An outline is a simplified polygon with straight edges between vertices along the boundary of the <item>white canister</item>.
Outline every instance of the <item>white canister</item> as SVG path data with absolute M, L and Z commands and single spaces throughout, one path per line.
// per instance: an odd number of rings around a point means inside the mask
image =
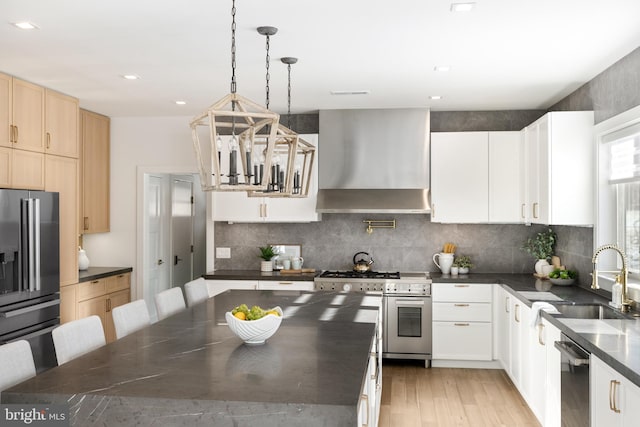
M 441 270 L 442 274 L 450 274 L 451 267 L 453 263 L 454 257 L 454 253 L 446 253 L 437 253 L 433 255 L 433 261 L 436 265 Z
M 300 270 L 302 268 L 304 260 L 302 257 L 293 257 L 291 261 L 292 269 L 296 270 Z
M 89 267 L 90 261 L 86 254 L 85 250 L 84 250 L 80 247 L 79 246 L 78 259 L 78 266 L 79 270 L 87 270 Z

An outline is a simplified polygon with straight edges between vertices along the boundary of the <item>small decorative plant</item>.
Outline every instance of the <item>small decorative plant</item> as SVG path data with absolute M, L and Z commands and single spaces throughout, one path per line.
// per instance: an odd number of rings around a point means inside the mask
M 554 254 L 554 247 L 557 237 L 555 233 L 551 228 L 546 232 L 537 233 L 536 238 L 529 238 L 522 247 L 521 249 L 532 255 L 536 259 L 548 259 Z
M 461 255 L 463 256 L 456 257 L 453 262 L 452 266 L 462 268 L 473 268 L 474 266 L 471 261 L 470 257 L 465 255 Z
M 272 246 L 267 246 L 263 247 L 259 247 L 260 253 L 259 257 L 261 258 L 265 261 L 271 261 L 272 259 L 276 254 Z

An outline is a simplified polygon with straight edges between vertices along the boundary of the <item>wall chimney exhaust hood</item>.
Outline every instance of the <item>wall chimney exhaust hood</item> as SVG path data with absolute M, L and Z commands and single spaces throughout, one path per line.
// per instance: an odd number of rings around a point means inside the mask
M 319 115 L 319 188 L 316 211 L 324 213 L 429 213 L 429 109 L 381 109 L 377 110 L 320 110 Z

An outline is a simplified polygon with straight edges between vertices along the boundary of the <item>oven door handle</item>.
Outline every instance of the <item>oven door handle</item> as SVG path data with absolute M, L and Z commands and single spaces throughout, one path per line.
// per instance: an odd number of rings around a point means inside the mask
M 0 312 L 0 318 L 9 318 L 25 314 L 43 309 L 51 306 L 60 305 L 60 299 L 56 299 L 40 303 L 14 310 L 4 312 Z
M 554 341 L 554 347 L 561 351 L 559 352 L 568 358 L 568 363 L 573 366 L 582 366 L 589 365 L 589 358 L 584 358 L 584 356 L 580 350 L 576 349 L 576 346 L 569 342 L 563 341 Z
M 403 300 L 395 300 L 396 306 L 424 306 L 426 302 L 422 299 L 405 299 Z

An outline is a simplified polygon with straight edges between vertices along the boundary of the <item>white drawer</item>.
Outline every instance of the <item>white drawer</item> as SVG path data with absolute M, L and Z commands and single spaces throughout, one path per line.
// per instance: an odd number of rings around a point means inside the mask
M 434 302 L 492 302 L 492 284 L 472 284 L 450 283 L 434 283 L 432 286 L 432 297 Z
M 472 360 L 481 361 L 492 360 L 492 328 L 491 323 L 457 322 L 433 322 L 433 344 L 432 355 L 433 359 L 450 360 Z
M 433 321 L 468 321 L 491 322 L 492 318 L 492 309 L 490 303 L 464 303 L 460 302 L 452 303 L 443 303 L 433 303 L 433 312 L 432 317 Z
M 262 290 L 284 290 L 307 291 L 314 291 L 314 281 L 285 281 L 287 280 L 279 281 L 266 281 L 260 280 L 257 289 Z

